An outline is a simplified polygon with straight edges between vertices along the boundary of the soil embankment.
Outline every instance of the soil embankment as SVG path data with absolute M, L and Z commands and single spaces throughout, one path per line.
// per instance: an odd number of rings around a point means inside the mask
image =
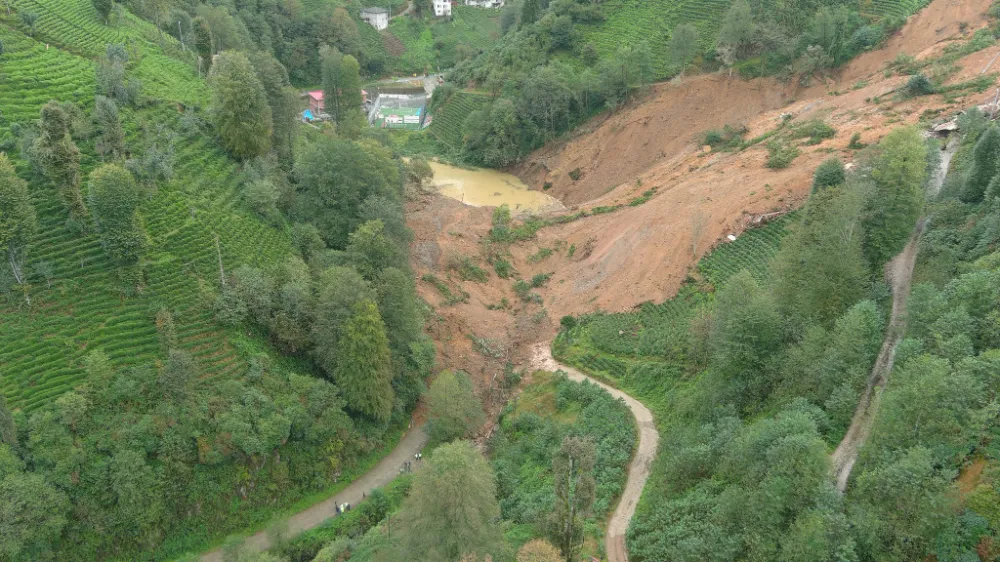
M 586 381 L 599 386 L 616 398 L 622 399 L 630 409 L 635 418 L 639 433 L 638 444 L 628 471 L 626 486 L 608 523 L 605 539 L 605 547 L 609 562 L 629 562 L 625 541 L 626 532 L 650 473 L 652 464 L 657 452 L 659 436 L 655 426 L 652 413 L 641 403 L 623 392 L 594 379 L 570 367 L 564 366 L 554 360 L 548 343 L 533 345 L 530 365 L 532 369 L 551 371 L 563 370 L 571 380 Z

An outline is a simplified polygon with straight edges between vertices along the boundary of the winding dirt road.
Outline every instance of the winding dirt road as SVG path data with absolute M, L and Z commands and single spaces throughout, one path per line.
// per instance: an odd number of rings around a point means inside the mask
M 605 545 L 609 562 L 628 562 L 628 555 L 625 543 L 626 532 L 650 472 L 657 449 L 659 436 L 654 423 L 652 413 L 641 403 L 625 393 L 592 378 L 572 368 L 556 362 L 552 356 L 549 343 L 539 343 L 532 348 L 531 361 L 532 368 L 549 371 L 563 370 L 572 381 L 588 381 L 599 386 L 616 398 L 621 398 L 631 410 L 639 428 L 639 442 L 628 472 L 628 478 L 625 489 L 609 522 L 605 538 Z
M 428 438 L 421 425 L 408 430 L 394 450 L 371 469 L 334 496 L 288 518 L 288 532 L 286 536 L 290 538 L 317 527 L 325 521 L 337 515 L 336 509 L 339 504 L 349 503 L 355 506 L 363 501 L 364 495 L 373 489 L 386 485 L 398 476 L 404 461 L 410 460 L 426 445 Z M 247 538 L 243 543 L 257 551 L 265 551 L 273 545 L 268 533 L 261 531 Z M 222 562 L 222 549 L 216 549 L 201 556 L 202 562 Z

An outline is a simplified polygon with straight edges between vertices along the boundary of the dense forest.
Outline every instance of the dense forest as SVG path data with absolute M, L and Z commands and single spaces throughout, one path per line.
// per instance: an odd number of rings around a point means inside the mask
M 923 140 L 915 129 L 900 128 L 859 155 L 849 173 L 834 159 L 819 167 L 808 203 L 789 226 L 769 267 L 736 273 L 711 285 L 690 285 L 674 303 L 636 315 L 598 315 L 567 321 L 554 349 L 566 361 L 614 380 L 655 409 L 665 441 L 629 534 L 630 560 L 915 560 L 932 556 L 941 561 L 992 558 L 994 538 L 999 531 L 994 502 L 998 484 L 990 471 L 978 486 L 960 491 L 954 480 L 969 462 L 993 467 L 998 458 L 994 447 L 997 329 L 1000 300 L 996 247 L 996 126 L 975 108 L 959 118 L 961 140 L 939 196 L 940 143 Z M 929 225 L 921 238 L 914 285 L 905 310 L 905 328 L 877 416 L 842 496 L 831 478 L 830 454 L 844 437 L 865 388 L 889 322 L 890 296 L 882 274 L 885 264 L 906 245 L 918 222 Z M 613 326 L 629 326 L 627 331 L 610 332 Z
M 96 63 L 85 65 L 92 87 L 82 96 L 39 104 L 32 119 L 5 112 L 0 171 L 0 230 L 5 352 L 30 361 L 53 320 L 86 308 L 98 333 L 78 332 L 54 356 L 51 371 L 69 376 L 50 400 L 32 398 L 36 378 L 20 381 L 4 372 L 3 389 L 14 391 L 10 402 L 0 399 L 0 560 L 166 559 L 266 520 L 284 506 L 349 479 L 392 446 L 406 423 L 434 363 L 434 345 L 422 334 L 424 306 L 417 300 L 408 261 L 409 234 L 403 214 L 404 185 L 424 177 L 356 123 L 361 119 L 359 66 L 356 58 L 330 48 L 325 60 L 302 63 L 345 100 L 334 127 L 302 135 L 294 118 L 299 102 L 283 63 L 248 39 L 247 29 L 221 7 L 193 7 L 195 32 L 211 21 L 212 46 L 191 73 L 183 64 L 196 62 L 166 38 L 164 52 L 137 25 L 134 38 L 99 49 Z M 4 26 L 0 64 L 14 73 L 32 39 Z M 173 104 L 169 96 L 204 90 L 204 104 Z M 158 74 L 148 90 L 143 64 L 160 55 Z M 184 87 L 165 94 L 161 80 L 175 80 Z M 218 146 L 188 153 L 187 145 L 207 141 Z M 141 8 L 162 11 L 165 25 L 171 8 L 147 3 Z M 126 346 L 101 344 L 120 333 Z M 253 37 L 268 42 L 269 33 L 255 28 Z M 77 37 L 69 36 L 67 54 L 78 48 Z M 213 191 L 218 184 L 232 185 L 232 193 Z M 192 179 L 191 172 L 210 178 L 206 185 Z M 44 18 L 38 30 L 50 34 Z

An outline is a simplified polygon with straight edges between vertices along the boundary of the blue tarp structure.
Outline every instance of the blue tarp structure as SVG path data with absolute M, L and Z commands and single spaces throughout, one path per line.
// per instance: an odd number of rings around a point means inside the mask
M 307 109 L 303 111 L 303 119 L 310 121 L 314 120 L 315 118 L 311 111 L 312 110 Z

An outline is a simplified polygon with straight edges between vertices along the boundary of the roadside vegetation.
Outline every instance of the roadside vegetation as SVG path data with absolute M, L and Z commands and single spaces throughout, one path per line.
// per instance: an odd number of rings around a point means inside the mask
M 970 486 L 955 479 L 969 462 L 992 467 L 998 460 L 990 439 L 995 431 L 995 354 L 1000 342 L 992 334 L 1000 308 L 993 200 L 987 193 L 997 171 L 990 146 L 996 129 L 975 109 L 960 118 L 962 140 L 941 195 L 924 202 L 925 189 L 937 174 L 939 147 L 925 143 L 913 129 L 899 129 L 858 155 L 858 165 L 845 174 L 840 163 L 824 163 L 806 207 L 788 221 L 752 230 L 703 259 L 696 276 L 674 299 L 633 313 L 565 319 L 553 349 L 558 358 L 623 388 L 653 409 L 661 432 L 660 452 L 627 539 L 632 560 L 912 560 L 933 556 L 939 560 L 975 559 L 992 545 L 999 528 L 989 501 L 998 483 L 988 470 Z M 929 216 L 907 311 L 906 331 L 874 426 L 842 497 L 830 477 L 830 453 L 844 437 L 882 343 L 891 302 L 882 268 L 906 243 L 920 216 Z M 717 268 L 737 255 L 745 271 Z

